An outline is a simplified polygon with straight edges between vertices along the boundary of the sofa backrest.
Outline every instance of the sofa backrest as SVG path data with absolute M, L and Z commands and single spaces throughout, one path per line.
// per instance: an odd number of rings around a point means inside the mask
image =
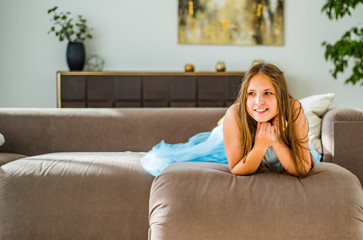
M 35 109 L 27 108 L 0 108 L 0 131 L 5 137 L 6 143 L 0 147 L 0 152 L 8 152 L 32 155 L 54 152 L 85 151 L 148 151 L 155 145 L 162 140 L 168 143 L 186 142 L 188 138 L 199 132 L 210 131 L 217 125 L 217 121 L 223 116 L 226 110 L 225 108 L 151 108 L 95 109 L 55 109 L 39 108 Z

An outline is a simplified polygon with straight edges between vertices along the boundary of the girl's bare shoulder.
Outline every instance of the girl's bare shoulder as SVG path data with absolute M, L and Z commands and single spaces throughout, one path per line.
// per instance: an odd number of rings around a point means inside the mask
M 300 101 L 294 98 L 292 98 L 290 99 L 291 105 L 293 108 L 294 109 L 302 107 L 301 106 L 301 105 Z
M 294 115 L 294 117 L 298 117 L 303 111 L 301 103 L 296 99 L 295 98 L 291 98 L 290 100 L 290 104 L 292 111 Z
M 237 118 L 238 114 L 238 111 L 239 105 L 240 104 L 236 103 L 232 105 L 227 109 L 225 116 L 225 118 L 229 119 L 233 119 Z

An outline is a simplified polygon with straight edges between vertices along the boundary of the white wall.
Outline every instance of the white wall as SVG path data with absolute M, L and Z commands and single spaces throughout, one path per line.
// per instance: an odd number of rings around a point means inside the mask
M 177 0 L 140 0 L 136 1 L 122 0 L 55 0 L 51 1 L 39 0 L 0 0 L 0 107 L 56 107 L 56 71 L 67 70 L 65 55 L 66 43 L 61 43 L 52 35 L 47 35 L 50 25 L 47 10 L 56 5 L 63 11 L 71 11 L 73 15 L 82 14 L 93 28 L 94 39 L 85 41 L 87 54 L 97 54 L 106 60 L 105 71 L 183 71 L 185 63 L 193 63 L 198 71 L 214 71 L 215 63 L 220 60 L 225 61 L 228 71 L 245 71 L 254 59 L 261 59 L 276 64 L 285 72 L 292 94 L 298 98 L 310 95 L 331 92 L 337 93 L 332 107 L 350 107 L 363 108 L 363 86 L 348 86 L 343 84 L 343 75 L 335 81 L 328 72 L 332 65 L 324 60 L 324 50 L 320 43 L 325 40 L 335 41 L 350 27 L 363 22 L 363 6 L 355 10 L 352 17 L 346 17 L 341 21 L 331 21 L 320 12 L 325 0 L 291 0 L 285 2 L 285 45 L 281 47 L 253 46 L 184 45 L 177 45 Z

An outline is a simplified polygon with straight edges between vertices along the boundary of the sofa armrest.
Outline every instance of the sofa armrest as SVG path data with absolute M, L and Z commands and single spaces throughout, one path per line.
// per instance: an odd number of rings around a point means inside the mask
M 353 173 L 363 182 L 363 129 L 363 110 L 355 109 L 332 109 L 324 115 L 322 123 L 322 129 L 323 159 L 324 162 L 333 162 L 349 170 Z

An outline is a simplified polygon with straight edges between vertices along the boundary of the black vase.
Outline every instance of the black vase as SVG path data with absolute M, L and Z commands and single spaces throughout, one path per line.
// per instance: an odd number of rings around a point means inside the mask
M 79 71 L 83 70 L 84 65 L 85 61 L 85 48 L 83 42 L 69 42 L 67 46 L 66 56 L 67 58 L 67 62 L 70 70 L 73 71 Z

